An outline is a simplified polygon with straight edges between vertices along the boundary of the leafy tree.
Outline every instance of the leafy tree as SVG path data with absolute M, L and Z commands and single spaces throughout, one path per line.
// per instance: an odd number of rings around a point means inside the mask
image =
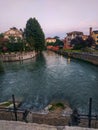
M 15 43 L 16 41 L 15 37 L 13 36 L 9 36 L 9 42 L 11 43 Z
M 45 43 L 45 37 L 42 29 L 40 25 L 36 19 L 34 18 L 30 18 L 27 22 L 25 30 L 24 34 L 25 33 L 26 40 L 29 45 L 32 51 L 32 49 L 35 49 L 37 51 L 42 51 L 44 49 Z
M 59 39 L 59 37 L 57 36 L 55 36 L 54 39 Z
M 6 52 L 7 50 L 6 45 L 8 41 L 9 40 L 4 38 L 4 34 L 2 32 L 0 35 L 0 52 Z
M 53 37 L 56 39 L 56 43 L 55 41 L 54 46 L 60 46 L 58 47 L 63 48 L 64 44 L 63 41 L 60 40 L 58 36 Z
M 47 42 L 47 46 L 54 46 L 55 43 L 54 42 L 50 42 L 52 43 Z
M 15 37 L 11 36 L 9 40 L 6 44 L 7 51 L 10 52 L 16 52 L 20 51 L 20 52 L 24 51 L 24 41 L 19 37 L 18 36 L 15 40 Z
M 89 37 L 85 40 L 84 40 L 80 37 L 76 37 L 76 38 L 71 40 L 71 44 L 73 47 L 73 49 L 78 49 L 76 50 L 80 49 L 83 49 L 87 47 L 93 47 L 91 46 L 95 45 L 95 43 L 94 39 L 90 36 L 87 36 Z
M 95 43 L 94 39 L 90 36 L 89 35 L 86 41 L 89 48 L 90 47 L 93 45 L 95 45 Z
M 4 34 L 2 33 L 0 33 L 0 38 L 4 38 Z

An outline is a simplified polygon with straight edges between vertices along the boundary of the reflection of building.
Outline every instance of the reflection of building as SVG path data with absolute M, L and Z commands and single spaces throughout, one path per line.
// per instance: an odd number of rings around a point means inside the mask
M 83 36 L 83 32 L 75 31 L 67 33 L 67 38 L 66 36 L 67 43 L 69 43 L 70 45 L 71 40 L 77 37 L 82 37 Z
M 9 39 L 11 36 L 15 38 L 17 41 L 17 38 L 21 38 L 22 40 L 23 36 L 22 31 L 18 30 L 17 28 L 13 27 L 14 28 L 10 28 L 10 30 L 9 30 L 4 33 L 4 37 L 5 39 Z

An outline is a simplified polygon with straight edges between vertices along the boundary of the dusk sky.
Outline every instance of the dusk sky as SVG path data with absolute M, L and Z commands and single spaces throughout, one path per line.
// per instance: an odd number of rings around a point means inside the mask
M 17 27 L 19 30 L 20 28 L 24 29 L 26 25 L 27 20 L 32 17 L 32 18 L 35 17 L 39 22 L 44 32 L 46 37 L 52 37 L 57 36 L 62 37 L 66 36 L 66 33 L 72 31 L 81 31 L 85 33 L 83 34 L 88 34 L 89 32 L 89 27 L 92 27 L 94 31 L 98 29 L 98 0 L 0 0 L 0 33 L 3 32 L 7 31 L 8 29 L 12 27 Z

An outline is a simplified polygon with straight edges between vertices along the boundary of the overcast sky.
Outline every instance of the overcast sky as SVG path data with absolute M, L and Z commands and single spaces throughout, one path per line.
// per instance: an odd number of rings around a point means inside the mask
M 17 27 L 18 29 L 23 28 L 21 29 L 25 28 L 27 20 L 32 17 L 36 17 L 36 18 L 39 22 L 44 32 L 46 37 L 50 36 L 54 36 L 59 35 L 57 36 L 63 37 L 65 36 L 67 32 L 74 31 L 82 31 L 85 33 L 83 34 L 88 34 L 89 28 L 90 27 L 92 26 L 94 30 L 96 29 L 97 31 L 98 27 L 98 0 L 0 0 L 0 32 L 2 32 L 6 31 L 10 28 L 13 27 Z

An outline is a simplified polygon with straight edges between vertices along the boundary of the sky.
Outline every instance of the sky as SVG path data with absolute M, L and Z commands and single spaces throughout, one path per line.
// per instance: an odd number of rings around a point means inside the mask
M 89 34 L 89 28 L 92 27 L 94 31 L 98 29 L 98 0 L 0 0 L 0 33 L 2 33 L 8 30 L 12 27 L 15 27 L 19 29 L 22 28 L 23 30 L 26 26 L 27 20 L 30 18 L 36 18 L 40 24 L 45 34 L 45 37 L 51 37 L 58 36 L 62 38 L 63 38 L 67 35 L 65 34 L 72 31 L 81 31 L 85 34 Z

